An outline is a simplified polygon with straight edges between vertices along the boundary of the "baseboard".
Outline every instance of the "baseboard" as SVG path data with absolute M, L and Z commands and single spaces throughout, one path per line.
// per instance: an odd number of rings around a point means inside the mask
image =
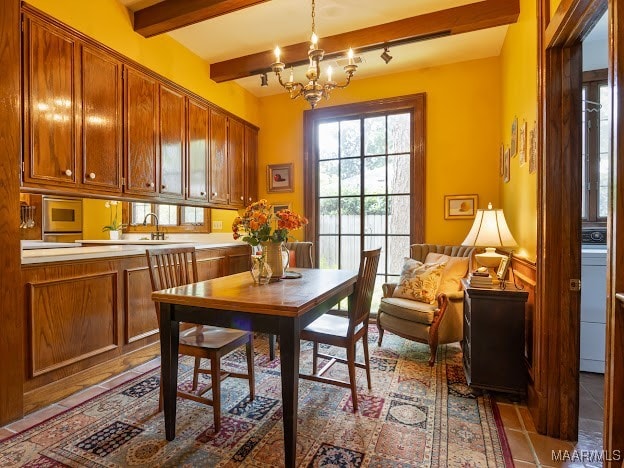
M 160 355 L 160 346 L 158 342 L 132 352 L 67 377 L 38 388 L 24 394 L 24 415 L 49 405 L 91 386 L 95 385 L 123 372 L 135 367 Z

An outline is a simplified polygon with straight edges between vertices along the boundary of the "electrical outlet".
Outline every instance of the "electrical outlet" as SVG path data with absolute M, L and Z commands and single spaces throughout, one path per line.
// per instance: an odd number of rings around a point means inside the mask
M 222 230 L 223 228 L 223 222 L 221 221 L 212 221 L 212 229 L 215 230 Z

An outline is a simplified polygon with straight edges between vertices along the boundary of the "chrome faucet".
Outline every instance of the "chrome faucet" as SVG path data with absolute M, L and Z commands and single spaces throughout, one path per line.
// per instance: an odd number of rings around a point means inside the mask
M 151 212 L 146 214 L 143 223 L 144 226 L 148 225 L 147 224 L 147 220 L 150 216 L 154 217 L 156 224 L 155 223 L 156 228 L 156 232 L 154 233 L 155 232 L 150 233 L 150 236 L 152 240 L 164 240 L 164 231 L 162 234 L 159 230 L 159 220 L 158 216 L 154 213 Z

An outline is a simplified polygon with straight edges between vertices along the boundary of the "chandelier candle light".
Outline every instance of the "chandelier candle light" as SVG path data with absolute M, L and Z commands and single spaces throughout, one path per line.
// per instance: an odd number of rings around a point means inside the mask
M 302 96 L 308 101 L 311 107 L 315 108 L 317 104 L 323 97 L 328 99 L 331 91 L 336 88 L 346 88 L 349 84 L 358 66 L 354 63 L 354 58 L 353 50 L 350 48 L 348 52 L 348 64 L 343 67 L 346 74 L 346 82 L 342 85 L 332 80 L 332 70 L 331 66 L 327 66 L 327 80 L 324 84 L 320 81 L 321 75 L 320 63 L 323 59 L 325 51 L 318 47 L 318 36 L 316 35 L 315 20 L 315 0 L 312 0 L 312 33 L 310 47 L 308 52 L 309 62 L 309 66 L 306 72 L 306 76 L 309 81 L 305 84 L 294 81 L 294 72 L 291 66 L 290 76 L 288 81 L 284 83 L 281 75 L 285 68 L 285 64 L 280 60 L 281 56 L 280 48 L 276 47 L 274 51 L 276 60 L 271 66 L 276 75 L 281 86 L 285 88 L 289 93 L 292 100 Z

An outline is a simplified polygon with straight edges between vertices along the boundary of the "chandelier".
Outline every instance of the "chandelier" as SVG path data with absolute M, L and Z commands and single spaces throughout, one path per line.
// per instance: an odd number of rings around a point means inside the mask
M 346 75 L 346 80 L 342 85 L 332 80 L 332 69 L 329 65 L 326 70 L 327 76 L 327 80 L 324 84 L 320 81 L 321 75 L 320 63 L 323 59 L 325 51 L 318 47 L 318 39 L 315 28 L 315 0 L 312 0 L 312 12 L 311 16 L 312 20 L 312 32 L 310 45 L 308 53 L 309 61 L 309 65 L 306 74 L 309 83 L 305 84 L 294 81 L 294 73 L 292 67 L 291 68 L 289 80 L 285 83 L 282 79 L 282 72 L 284 72 L 285 64 L 280 61 L 281 50 L 277 46 L 274 51 L 276 60 L 271 66 L 272 71 L 276 74 L 280 85 L 288 91 L 291 99 L 295 99 L 302 96 L 309 102 L 310 106 L 314 109 L 317 104 L 323 97 L 329 100 L 330 92 L 336 88 L 342 89 L 348 86 L 357 67 L 353 59 L 353 50 L 350 48 L 348 52 L 348 64 L 343 67 Z

